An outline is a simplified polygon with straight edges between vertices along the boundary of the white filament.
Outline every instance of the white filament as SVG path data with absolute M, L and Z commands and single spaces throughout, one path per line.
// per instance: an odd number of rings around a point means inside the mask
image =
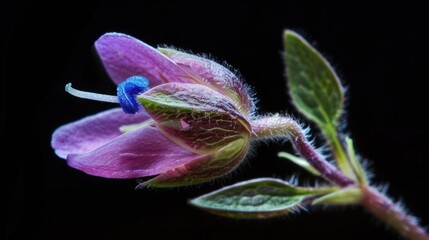
M 71 85 L 73 84 L 69 83 L 65 86 L 65 91 L 74 96 L 81 98 L 93 100 L 97 101 L 115 103 L 119 103 L 119 100 L 117 96 L 111 95 L 102 94 L 87 92 L 78 90 L 71 87 Z

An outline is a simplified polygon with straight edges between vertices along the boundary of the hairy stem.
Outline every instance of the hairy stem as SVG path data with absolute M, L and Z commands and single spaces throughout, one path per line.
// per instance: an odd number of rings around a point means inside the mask
M 308 161 L 313 167 L 319 171 L 322 176 L 333 183 L 343 187 L 353 185 L 354 181 L 344 174 L 331 164 L 316 150 L 313 147 L 308 141 L 303 130 L 299 124 L 291 118 L 277 115 L 273 116 L 261 118 L 251 122 L 251 123 L 255 138 L 270 138 L 280 136 L 289 136 L 294 147 L 302 157 Z
M 415 218 L 411 216 L 406 214 L 400 207 L 394 204 L 391 200 L 381 193 L 375 189 L 371 187 L 363 187 L 363 196 L 361 200 L 361 205 L 364 207 L 375 216 L 384 222 L 395 230 L 407 239 L 414 240 L 429 240 L 429 235 L 425 231 L 418 223 Z
M 305 159 L 316 169 L 317 169 L 324 178 L 342 187 L 346 187 L 357 184 L 352 179 L 330 163 L 309 143 L 301 126 L 291 118 L 283 116 L 275 115 L 273 116 L 260 118 L 251 122 L 254 138 L 271 138 L 289 136 L 294 147 L 301 156 Z M 360 204 L 375 216 L 390 226 L 404 237 L 411 240 L 429 240 L 429 236 L 425 231 L 412 216 L 406 214 L 401 208 L 396 205 L 387 197 L 370 186 L 364 184 L 360 186 L 363 193 Z M 341 147 L 341 151 L 345 154 L 340 144 L 336 147 Z

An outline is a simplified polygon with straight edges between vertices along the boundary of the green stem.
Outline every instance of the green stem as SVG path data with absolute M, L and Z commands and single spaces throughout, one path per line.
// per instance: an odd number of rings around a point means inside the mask
M 334 127 L 328 127 L 327 130 L 326 135 L 331 146 L 337 162 L 337 164 L 340 170 L 346 175 L 356 181 L 356 177 L 354 172 L 351 166 L 347 156 L 343 145 L 340 140 L 338 135 Z

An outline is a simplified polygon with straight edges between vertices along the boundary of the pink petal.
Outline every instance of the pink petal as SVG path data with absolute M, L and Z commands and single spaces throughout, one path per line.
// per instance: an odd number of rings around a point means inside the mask
M 67 156 L 67 163 L 72 167 L 78 169 L 92 175 L 110 178 L 134 178 L 155 175 L 176 167 L 200 156 L 180 147 L 160 133 L 155 127 L 148 127 L 142 129 L 126 133 L 116 138 L 112 141 L 88 153 L 79 155 L 73 154 Z
M 191 82 L 193 81 L 189 75 L 168 58 L 157 50 L 141 41 L 128 35 L 117 33 L 107 33 L 100 37 L 95 43 L 95 47 L 102 61 L 105 68 L 113 81 L 117 84 L 132 76 L 145 76 L 150 82 L 151 87 L 168 82 Z
M 64 158 L 69 154 L 80 154 L 89 152 L 103 145 L 114 138 L 122 134 L 122 132 L 118 130 L 122 126 L 142 122 L 150 118 L 145 111 L 140 112 L 132 115 L 124 113 L 121 108 L 117 108 L 109 110 L 82 119 L 65 125 L 60 127 L 53 133 L 51 143 L 52 146 L 59 157 Z

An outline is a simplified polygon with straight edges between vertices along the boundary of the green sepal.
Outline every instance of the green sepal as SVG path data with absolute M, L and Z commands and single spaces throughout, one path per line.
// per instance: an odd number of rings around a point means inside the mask
M 172 82 L 155 87 L 137 97 L 137 98 L 147 112 L 155 121 L 158 128 L 170 139 L 185 148 L 195 153 L 204 154 L 212 153 L 222 148 L 229 143 L 239 139 L 250 137 L 250 125 L 244 117 L 239 112 L 230 98 L 208 87 L 198 84 L 180 83 Z
M 169 170 L 147 181 L 140 184 L 135 188 L 140 189 L 144 187 L 162 188 L 171 187 L 179 187 L 203 183 L 223 176 L 231 172 L 241 163 L 248 151 L 249 147 L 248 139 L 242 138 L 231 142 L 214 153 L 201 155 L 192 160 L 175 168 Z

